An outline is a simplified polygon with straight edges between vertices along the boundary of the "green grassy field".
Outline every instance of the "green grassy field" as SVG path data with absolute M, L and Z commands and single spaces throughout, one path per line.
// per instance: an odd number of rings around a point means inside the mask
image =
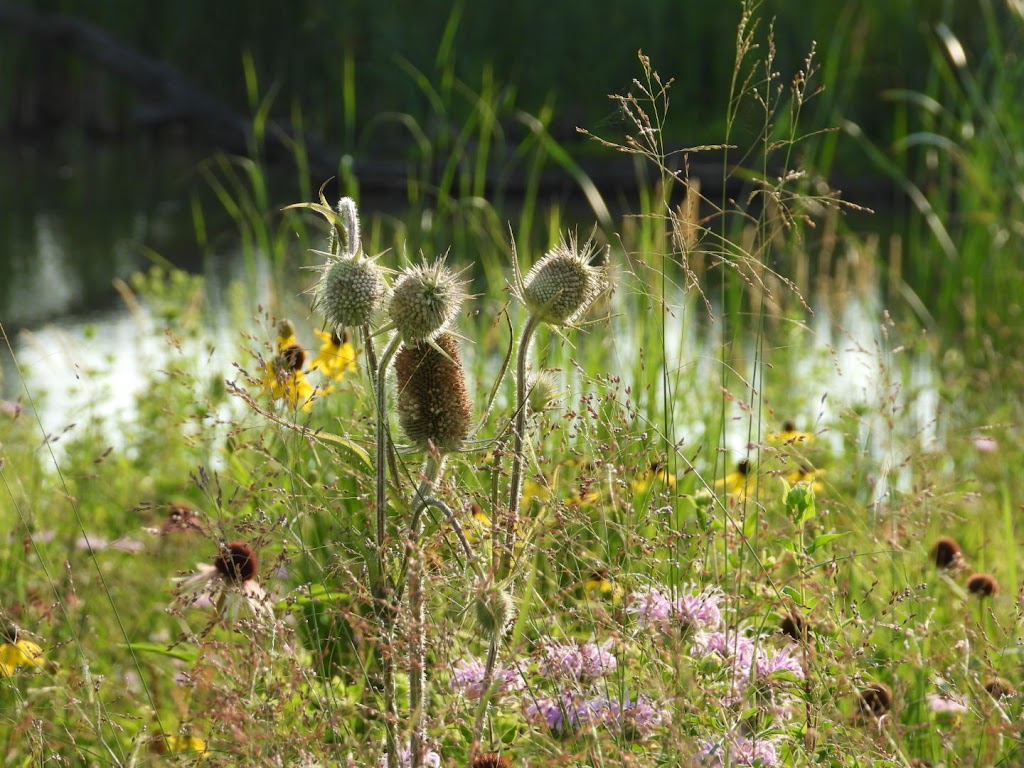
M 644 59 L 633 87 L 618 99 L 632 129 L 603 149 L 634 154 L 652 179 L 640 211 L 616 221 L 578 173 L 594 222 L 576 232 L 529 194 L 510 230 L 500 208 L 471 193 L 474 165 L 451 168 L 466 183 L 428 192 L 403 220 L 309 197 L 285 212 L 271 210 L 260 167 L 213 160 L 208 176 L 219 200 L 237 221 L 251 279 L 214 298 L 201 278 L 159 267 L 120 287 L 144 337 L 165 341 L 124 423 L 89 416 L 124 395 L 109 378 L 63 432 L 46 434 L 38 417 L 45 405 L 30 388 L 0 408 L 0 504 L 4 634 L 0 648 L 0 747 L 5 765 L 551 766 L 830 765 L 1017 765 L 1022 763 L 1018 587 L 1020 356 L 1011 299 L 1013 240 L 997 239 L 1007 271 L 982 277 L 990 263 L 960 240 L 973 224 L 944 228 L 959 255 L 961 285 L 917 296 L 885 247 L 843 231 L 844 204 L 803 163 L 799 115 L 813 95 L 812 64 L 780 81 L 765 26 L 741 24 L 730 104 L 752 101 L 763 117 L 753 145 L 728 148 L 723 174 L 741 174 L 750 187 L 744 199 L 704 199 L 660 141 L 671 91 Z M 578 172 L 537 123 L 534 146 Z M 925 200 L 934 213 L 953 188 L 937 186 Z M 1007 291 L 991 298 L 973 290 L 1003 280 Z M 1014 201 L 1003 222 L 1011 233 L 1022 221 Z M 231 328 L 227 350 L 212 327 Z M 488 136 L 482 116 L 466 130 Z

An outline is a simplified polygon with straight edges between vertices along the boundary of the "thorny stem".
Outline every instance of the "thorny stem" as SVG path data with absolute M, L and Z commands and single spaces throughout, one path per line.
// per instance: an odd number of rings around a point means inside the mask
M 436 455 L 429 452 L 423 464 L 420 483 L 415 495 L 408 544 L 409 568 L 408 572 L 410 623 L 409 700 L 411 724 L 410 745 L 411 768 L 422 768 L 424 745 L 424 717 L 426 682 L 425 669 L 426 661 L 424 632 L 425 624 L 423 571 L 419 548 L 422 526 L 422 510 L 428 503 L 428 496 L 442 474 L 446 458 L 444 454 Z
M 386 734 L 388 754 L 388 768 L 399 768 L 400 758 L 396 733 L 398 720 L 392 647 L 394 640 L 394 606 L 388 588 L 386 548 L 386 457 L 390 452 L 390 441 L 387 417 L 387 370 L 399 346 L 400 338 L 396 333 L 383 351 L 374 379 L 377 410 L 376 439 L 376 522 L 375 541 L 377 560 L 371 591 L 381 619 L 381 646 L 379 650 L 382 671 Z
M 506 578 L 510 570 L 518 521 L 518 513 L 520 502 L 524 458 L 523 451 L 527 412 L 526 402 L 527 388 L 526 375 L 529 353 L 534 333 L 540 322 L 536 316 L 531 314 L 524 325 L 518 351 L 516 379 L 516 409 L 515 413 L 513 459 L 510 484 L 508 512 L 504 521 L 505 528 L 504 543 L 498 574 L 499 578 Z
M 479 749 L 484 724 L 484 720 L 491 698 L 491 690 L 498 649 L 499 634 L 496 630 L 491 635 L 481 689 L 483 693 L 480 700 L 472 732 L 471 755 L 475 754 Z

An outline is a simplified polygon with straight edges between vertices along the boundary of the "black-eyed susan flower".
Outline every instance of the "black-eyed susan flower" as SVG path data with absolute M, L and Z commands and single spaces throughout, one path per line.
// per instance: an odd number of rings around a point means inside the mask
M 617 603 L 624 593 L 624 589 L 613 581 L 608 568 L 602 567 L 592 572 L 583 582 L 584 592 L 590 599 L 610 599 Z
M 44 661 L 42 649 L 35 643 L 25 638 L 17 626 L 8 623 L 0 632 L 0 672 L 9 677 L 21 666 L 43 667 Z
M 338 381 L 344 378 L 345 374 L 356 370 L 355 350 L 350 341 L 347 333 L 339 334 L 314 331 L 315 335 L 323 342 L 316 356 L 310 363 L 309 370 L 316 370 L 329 380 Z
M 752 472 L 751 462 L 745 458 L 738 461 L 733 471 L 728 473 L 725 477 L 717 480 L 715 484 L 716 490 L 724 490 L 727 495 L 738 497 L 742 499 L 756 495 L 758 479 Z
M 668 488 L 674 488 L 676 484 L 676 477 L 668 472 L 664 461 L 657 459 L 650 462 L 649 466 L 638 472 L 631 482 L 632 490 L 637 493 L 642 493 L 656 483 Z
M 166 735 L 155 737 L 150 749 L 157 754 L 166 754 L 189 753 L 197 760 L 205 760 L 209 754 L 206 742 L 201 738 L 189 733 L 185 733 L 177 735 Z
M 816 493 L 820 493 L 823 489 L 823 483 L 818 478 L 824 474 L 824 470 L 818 470 L 806 462 L 802 462 L 797 467 L 786 474 L 784 479 L 792 486 L 799 484 L 807 484 Z
M 813 442 L 815 438 L 813 434 L 800 431 L 792 420 L 786 420 L 783 424 L 781 430 L 777 432 L 769 433 L 768 438 L 769 443 L 785 445 L 804 444 Z
M 283 320 L 277 326 L 276 355 L 265 363 L 259 385 L 274 400 L 284 400 L 290 408 L 309 411 L 312 407 L 315 390 L 306 378 L 303 371 L 306 355 L 304 349 L 297 343 L 293 326 L 289 321 Z
M 212 564 L 198 564 L 196 573 L 176 580 L 178 585 L 174 592 L 177 601 L 187 607 L 206 595 L 215 604 L 218 615 L 230 623 L 238 619 L 243 609 L 259 621 L 273 620 L 273 612 L 268 595 L 258 582 L 258 560 L 255 550 L 246 542 L 234 541 L 224 544 Z

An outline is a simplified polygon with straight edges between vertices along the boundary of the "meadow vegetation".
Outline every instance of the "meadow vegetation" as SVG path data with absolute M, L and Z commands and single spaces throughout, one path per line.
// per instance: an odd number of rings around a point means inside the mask
M 34 391 L 0 403 L 0 518 L 5 521 L 0 599 L 0 750 L 5 764 L 368 766 L 1018 765 L 1021 761 L 1018 555 L 1021 366 L 1012 292 L 1023 217 L 1017 193 L 964 195 L 952 169 L 942 185 L 920 192 L 923 232 L 949 237 L 960 283 L 931 292 L 913 289 L 878 243 L 843 231 L 843 214 L 853 210 L 806 161 L 800 115 L 819 93 L 817 52 L 780 80 L 771 27 L 744 3 L 722 142 L 723 176 L 742 179 L 744 195 L 710 200 L 687 174 L 688 159 L 712 148 L 668 149 L 663 136 L 674 90 L 642 54 L 634 83 L 613 101 L 628 126 L 619 137 L 591 128 L 595 150 L 633 155 L 650 179 L 638 210 L 619 222 L 537 118 L 521 152 L 558 161 L 580 183 L 589 208 L 579 229 L 530 189 L 515 218 L 481 196 L 490 125 L 485 97 L 454 141 L 448 186 L 409 185 L 410 215 L 398 222 L 358 204 L 358 179 L 347 178 L 340 202 L 310 193 L 283 211 L 272 211 L 260 166 L 221 158 L 206 167 L 217 198 L 236 220 L 251 279 L 214 298 L 201 278 L 158 267 L 120 287 L 144 334 L 167 340 L 127 421 L 114 425 L 85 411 L 57 435 L 42 433 Z M 940 142 L 950 122 L 908 136 L 907 144 L 946 152 L 956 168 L 995 178 L 1024 148 L 1005 103 L 1012 73 L 995 70 L 956 107 L 978 119 L 984 142 Z M 761 117 L 752 142 L 739 144 L 732 127 L 753 108 Z M 215 313 L 234 330 L 230 350 L 218 349 L 210 328 Z M 1000 212 L 982 237 L 973 212 Z M 952 58 L 963 83 L 983 81 Z

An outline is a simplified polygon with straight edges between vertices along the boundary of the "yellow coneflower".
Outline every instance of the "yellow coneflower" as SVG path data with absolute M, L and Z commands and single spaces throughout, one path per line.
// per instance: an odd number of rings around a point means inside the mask
M 618 602 L 624 594 L 624 589 L 612 580 L 608 568 L 602 567 L 592 572 L 585 580 L 583 584 L 585 594 L 592 599 L 599 598 L 610 599 L 614 602 Z
M 323 342 L 315 358 L 311 361 L 309 371 L 318 370 L 325 378 L 336 381 L 342 380 L 345 374 L 356 370 L 355 349 L 349 340 L 348 333 L 343 333 L 340 337 L 335 333 L 328 333 L 314 330 L 315 335 Z
M 737 462 L 735 469 L 723 478 L 716 481 L 716 490 L 724 490 L 726 494 L 742 498 L 746 498 L 756 495 L 758 480 L 756 476 L 751 474 L 751 462 L 745 458 Z
M 655 481 L 670 489 L 676 487 L 676 477 L 668 472 L 664 462 L 660 460 L 653 460 L 647 468 L 637 474 L 631 482 L 632 490 L 637 493 L 641 493 L 647 490 Z
M 13 624 L 7 624 L 0 632 L 0 638 L 3 642 L 0 646 L 0 671 L 6 676 L 11 676 L 19 666 L 30 666 L 38 668 L 44 666 L 43 651 L 37 644 L 21 636 L 22 634 L 17 626 Z
M 795 424 L 792 420 L 786 420 L 783 424 L 780 432 L 769 433 L 768 438 L 769 443 L 788 445 L 809 443 L 814 441 L 815 437 L 812 433 L 806 433 L 798 430 Z
M 792 486 L 802 483 L 809 485 L 814 492 L 818 493 L 822 491 L 824 487 L 822 482 L 817 479 L 824 474 L 824 470 L 819 470 L 806 463 L 801 463 L 796 468 L 785 475 L 786 481 Z

